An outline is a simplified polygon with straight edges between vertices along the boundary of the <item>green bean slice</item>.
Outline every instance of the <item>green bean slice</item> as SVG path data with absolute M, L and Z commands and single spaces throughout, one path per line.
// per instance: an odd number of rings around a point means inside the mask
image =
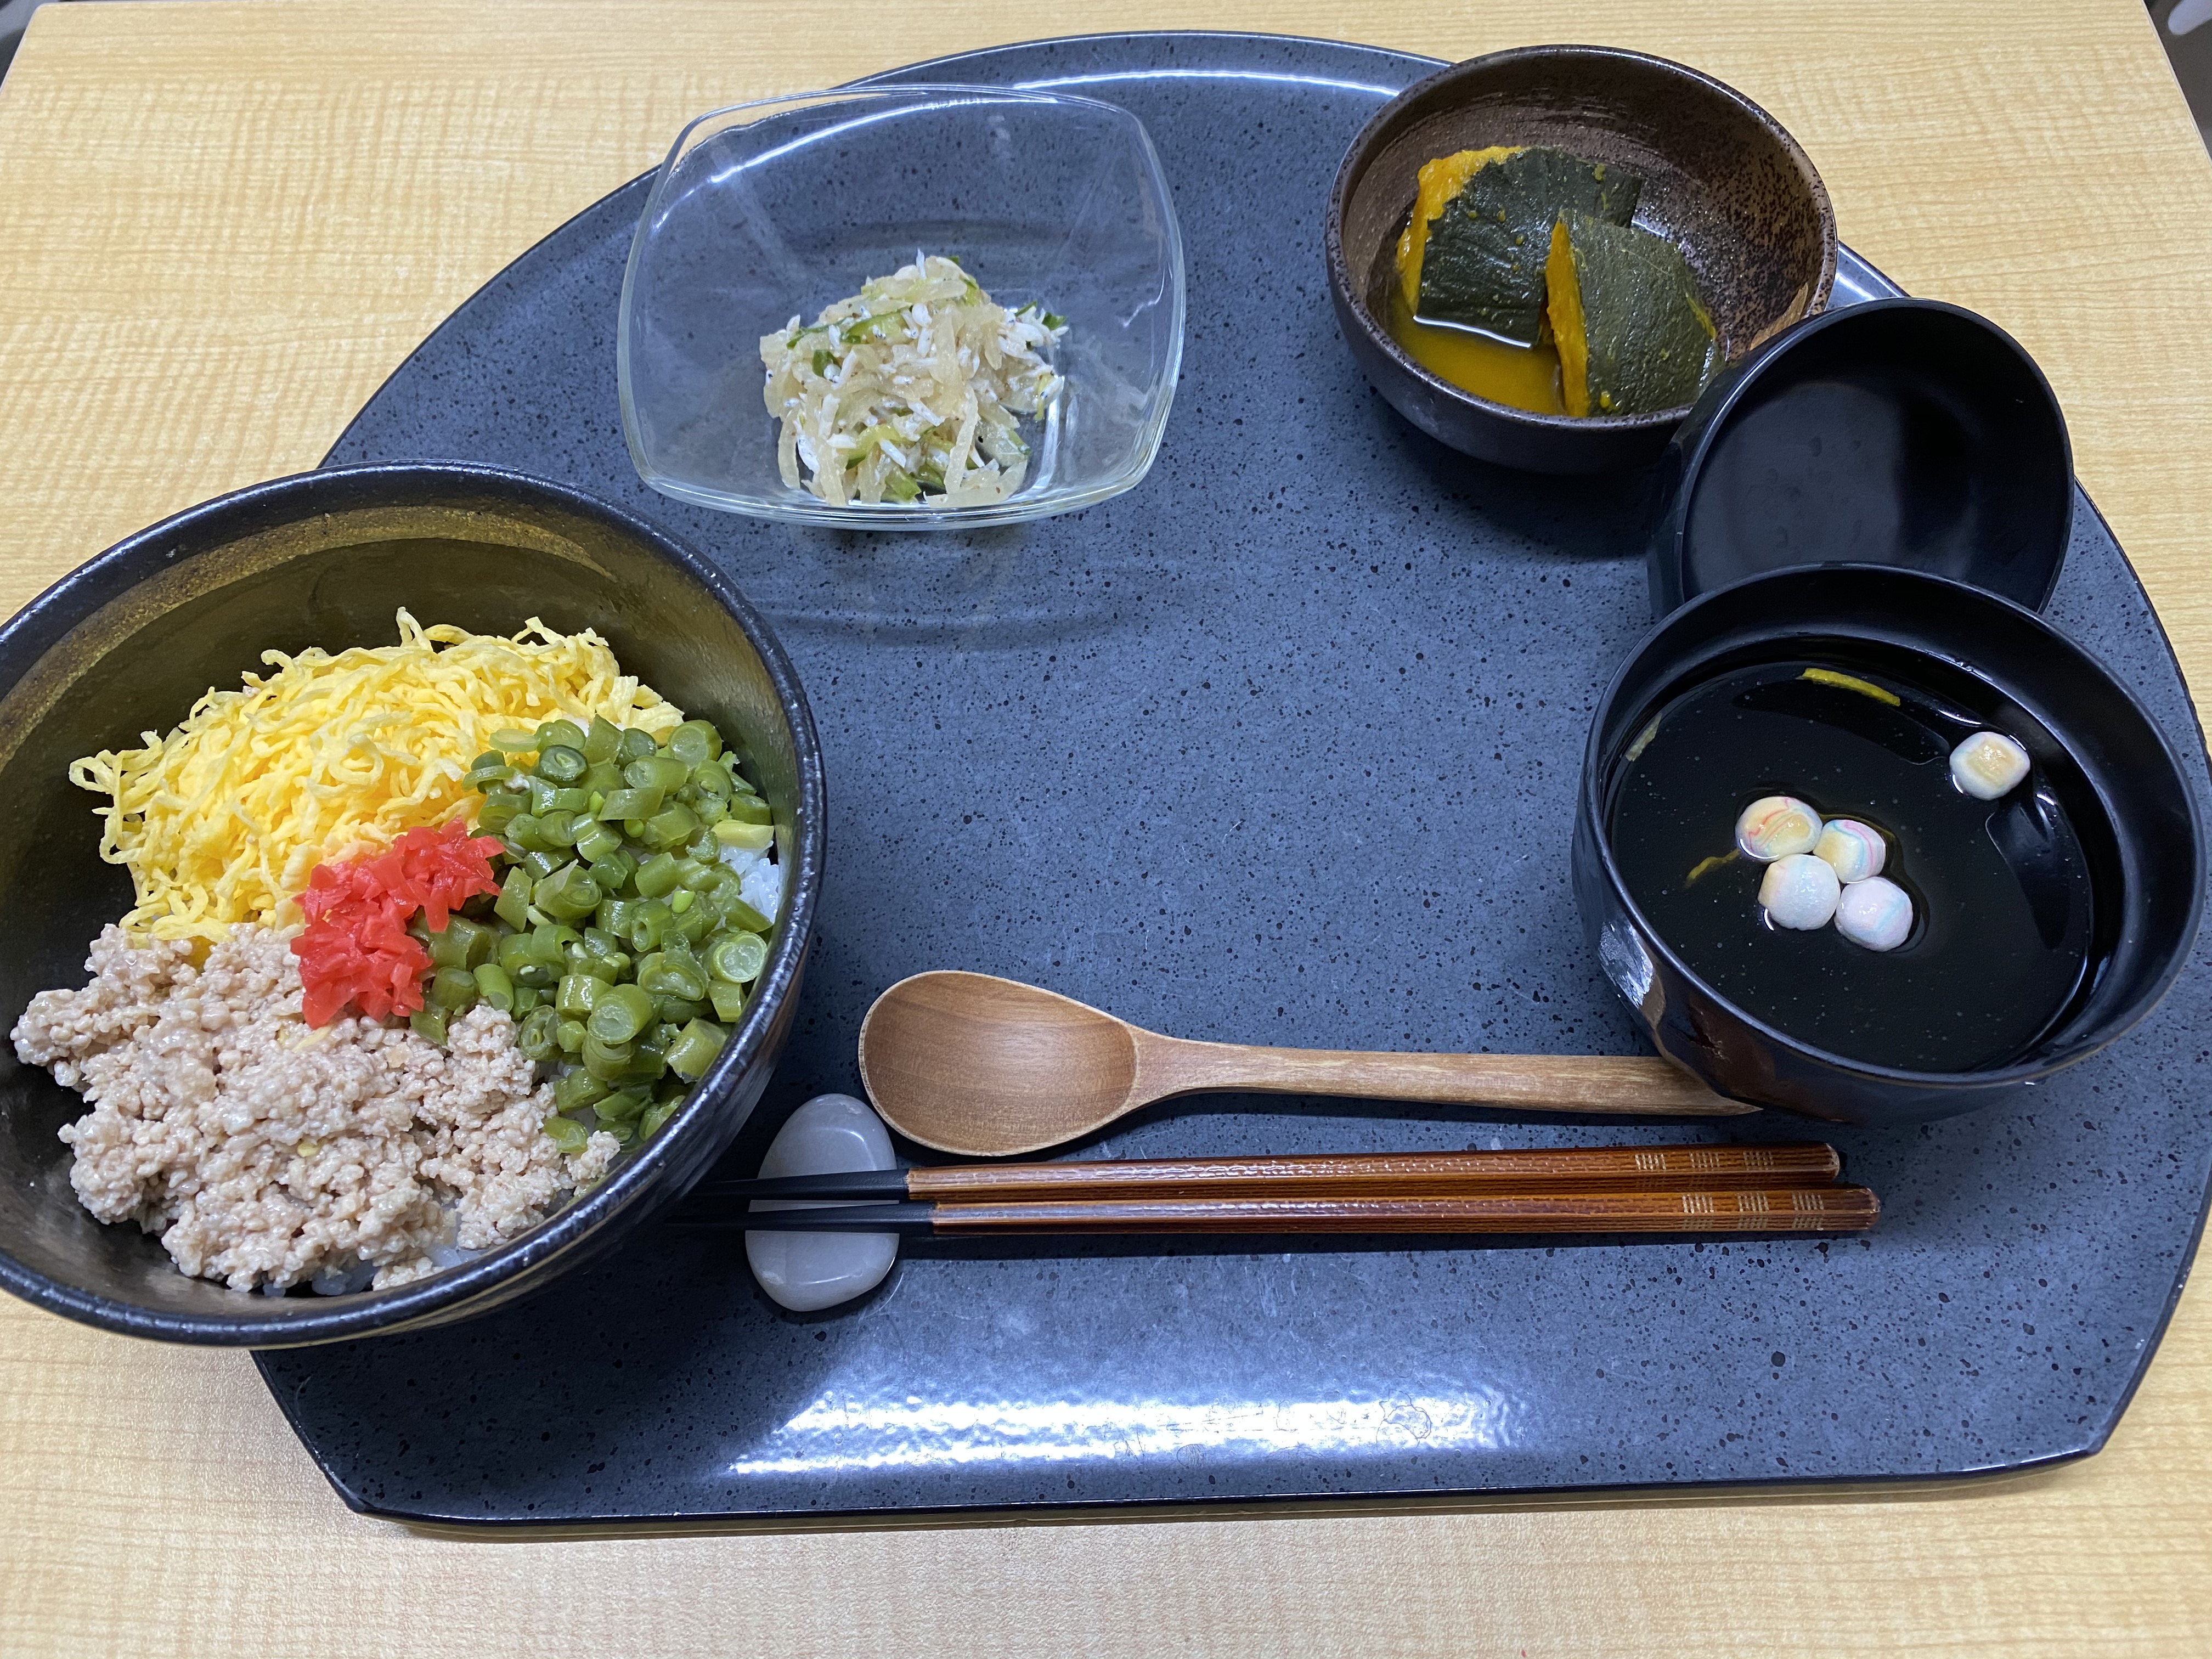
M 473 974 L 465 968 L 446 967 L 436 970 L 428 983 L 427 995 L 428 1003 L 444 1012 L 449 1018 L 457 1017 L 474 1006 L 478 995 Z
M 632 821 L 643 821 L 662 811 L 665 793 L 657 788 L 638 789 L 624 787 L 607 793 L 595 815 L 602 820 L 626 824 Z
M 590 1132 L 584 1125 L 571 1119 L 556 1115 L 545 1120 L 543 1127 L 544 1132 L 562 1155 L 574 1156 L 586 1151 Z
M 688 769 L 712 761 L 719 757 L 722 745 L 719 732 L 710 722 L 694 720 L 683 722 L 670 733 L 666 747 L 669 757 L 682 763 Z
M 502 790 L 489 795 L 478 809 L 477 827 L 480 831 L 505 838 L 503 831 L 514 819 L 523 813 L 527 803 L 524 796 Z
M 445 1046 L 447 1041 L 447 1021 L 446 1012 L 434 1006 L 428 1006 L 409 1016 L 410 1030 L 416 1036 L 428 1042 L 440 1047 Z
M 711 984 L 709 989 L 709 1002 L 717 1018 L 723 1022 L 733 1024 L 742 1018 L 747 1000 L 744 988 L 717 980 Z
M 631 917 L 629 938 L 634 951 L 642 955 L 657 950 L 676 920 L 666 901 L 660 899 L 641 900 Z
M 430 933 L 426 945 L 433 966 L 471 969 L 491 958 L 497 942 L 494 929 L 457 914 L 449 914 L 447 928 Z
M 534 889 L 535 883 L 550 875 L 571 861 L 564 854 L 549 851 L 533 850 L 524 854 L 516 860 L 516 867 L 526 871 Z
M 510 728 L 506 728 L 493 732 L 489 740 L 494 750 L 507 756 L 534 751 L 538 742 L 535 732 Z
M 667 1067 L 665 1057 L 660 1049 L 641 1042 L 634 1046 L 635 1054 L 622 1079 L 625 1086 L 652 1085 L 666 1076 Z
M 550 1060 L 558 1050 L 557 1034 L 559 1018 L 550 1006 L 540 1006 L 527 1014 L 518 1029 L 516 1041 L 518 1048 L 532 1060 L 542 1062 Z
M 754 852 L 764 851 L 774 841 L 774 828 L 769 823 L 747 823 L 731 817 L 713 824 L 713 833 L 717 842 L 721 845 Z
M 514 929 L 521 929 L 525 925 L 525 913 L 531 904 L 531 887 L 536 887 L 530 872 L 520 864 L 507 872 L 507 879 L 500 883 L 500 895 L 491 907 L 491 913 Z M 500 958 L 503 963 L 507 940 L 500 940 Z
M 617 762 L 625 765 L 633 761 L 650 757 L 656 752 L 658 745 L 650 733 L 640 728 L 632 727 L 621 730 L 615 757 Z
M 635 1088 L 624 1088 L 616 1091 L 595 1105 L 594 1109 L 603 1127 L 634 1123 L 652 1103 L 649 1093 Z
M 582 748 L 588 762 L 595 765 L 613 761 L 621 739 L 621 730 L 601 716 L 595 714 L 585 732 Z
M 497 962 L 486 961 L 475 967 L 472 973 L 480 999 L 495 1009 L 504 1012 L 513 1012 L 516 992 L 511 977 Z
M 619 845 L 617 849 L 593 861 L 592 867 L 595 879 L 600 881 L 604 890 L 614 893 L 629 887 L 640 864 L 639 857 Z
M 651 857 L 640 866 L 634 878 L 635 888 L 641 896 L 650 899 L 662 898 L 678 887 L 681 881 L 684 869 L 682 861 L 672 853 L 662 852 Z
M 578 921 L 594 914 L 604 896 L 583 865 L 573 862 L 563 866 L 559 871 L 535 883 L 531 901 L 541 911 L 557 921 Z
M 580 1066 L 563 1073 L 554 1086 L 554 1097 L 556 1107 L 562 1113 L 572 1113 L 594 1104 L 610 1092 L 610 1085 L 592 1077 Z
M 643 991 L 655 997 L 673 996 L 692 1000 L 703 1000 L 708 991 L 708 976 L 685 950 L 665 949 L 644 957 L 639 962 L 637 983 Z
M 741 793 L 732 797 L 724 811 L 724 819 L 749 823 L 769 823 L 773 822 L 773 810 L 765 801 L 756 796 Z
M 588 1033 L 608 1043 L 629 1043 L 640 1036 L 653 1018 L 656 1010 L 654 999 L 639 985 L 629 983 L 613 986 L 600 996 L 587 1024 Z
M 768 953 L 768 941 L 755 933 L 741 931 L 723 935 L 710 949 L 708 958 L 708 969 L 714 978 L 733 985 L 743 985 L 757 979 L 764 969 Z
M 656 755 L 631 762 L 623 767 L 623 781 L 635 789 L 658 788 L 665 792 L 675 790 L 689 781 L 691 767 L 669 757 Z
M 559 786 L 574 785 L 583 777 L 589 764 L 580 749 L 562 744 L 555 744 L 540 749 L 535 769 L 538 775 Z
M 542 763 L 544 752 L 553 747 L 568 747 L 580 753 L 585 741 L 584 730 L 571 720 L 562 718 L 541 724 L 536 730 L 535 739 Z
M 666 1059 L 669 1068 L 681 1077 L 695 1081 L 706 1073 L 726 1041 L 727 1033 L 721 1028 L 703 1019 L 693 1018 L 667 1050 Z
M 625 1079 L 635 1058 L 635 1051 L 630 1044 L 610 1044 L 587 1034 L 582 1037 L 579 1046 L 580 1063 L 590 1075 L 611 1085 L 617 1085 Z
M 609 986 L 619 983 L 630 964 L 631 957 L 626 953 L 617 953 L 609 956 L 580 955 L 574 962 L 574 970 L 591 976 Z
M 563 1018 L 587 1020 L 603 994 L 609 988 L 602 980 L 585 973 L 571 973 L 562 976 L 559 982 L 555 1006 L 557 1013 Z
M 732 927 L 758 933 L 766 934 L 774 926 L 772 919 L 761 914 L 740 896 L 723 906 L 726 922 Z
M 685 846 L 699 828 L 699 821 L 690 811 L 679 804 L 668 807 L 647 819 L 643 835 L 639 838 L 647 848 L 656 851 L 669 851 Z
M 609 823 L 592 818 L 586 818 L 580 822 L 575 844 L 579 856 L 587 862 L 596 862 L 620 850 L 623 839 L 618 830 Z

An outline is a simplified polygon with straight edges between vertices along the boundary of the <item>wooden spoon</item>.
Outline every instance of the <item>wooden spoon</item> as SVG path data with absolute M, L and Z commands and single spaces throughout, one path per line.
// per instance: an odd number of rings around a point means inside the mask
M 1483 1105 L 1567 1113 L 1678 1116 L 1738 1115 L 1759 1109 L 1711 1093 L 1686 1073 L 1659 1058 L 1314 1051 L 1180 1040 L 1152 1032 L 1052 992 L 988 975 L 935 970 L 902 980 L 878 997 L 862 1025 L 858 1052 L 864 1087 L 891 1127 L 920 1144 L 961 1156 L 994 1157 L 1030 1152 L 1079 1138 L 1156 1101 L 1195 1092 L 1271 1092 Z

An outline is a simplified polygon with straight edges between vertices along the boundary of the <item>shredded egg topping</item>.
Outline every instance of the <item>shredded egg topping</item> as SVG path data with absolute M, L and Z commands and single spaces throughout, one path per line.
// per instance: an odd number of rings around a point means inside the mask
M 220 941 L 237 922 L 290 928 L 301 921 L 295 900 L 317 864 L 383 852 L 404 832 L 465 816 L 477 799 L 464 786 L 471 760 L 490 747 L 491 733 L 564 717 L 586 726 L 594 715 L 660 736 L 683 721 L 683 712 L 619 668 L 611 647 L 592 629 L 562 635 L 533 617 L 512 637 L 474 635 L 452 624 L 423 627 L 401 609 L 398 646 L 262 653 L 271 675 L 244 674 L 244 690 L 210 690 L 167 738 L 145 731 L 141 748 L 84 757 L 69 769 L 76 786 L 105 796 L 102 858 L 130 868 L 137 901 L 121 925 L 139 938 Z

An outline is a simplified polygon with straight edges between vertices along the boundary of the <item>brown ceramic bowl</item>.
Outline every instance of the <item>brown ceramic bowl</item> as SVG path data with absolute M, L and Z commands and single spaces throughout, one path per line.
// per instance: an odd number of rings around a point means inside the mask
M 1409 88 L 1380 110 L 1350 146 L 1332 191 L 1324 237 L 1329 284 L 1343 332 L 1373 386 L 1409 421 L 1451 448 L 1498 464 L 1549 473 L 1593 473 L 1638 466 L 1656 458 L 1688 410 L 1579 418 L 1528 412 L 1462 390 L 1425 369 L 1390 337 L 1384 321 L 1396 239 L 1411 212 L 1422 163 L 1459 150 L 1505 144 L 1547 144 L 1638 174 L 1644 181 L 1635 222 L 1676 242 L 1696 276 L 1729 360 L 1826 305 L 1835 274 L 1837 241 L 1829 198 L 1805 152 L 1769 114 L 1731 88 L 1679 64 L 1620 49 L 1555 45 L 1506 51 L 1452 65 Z

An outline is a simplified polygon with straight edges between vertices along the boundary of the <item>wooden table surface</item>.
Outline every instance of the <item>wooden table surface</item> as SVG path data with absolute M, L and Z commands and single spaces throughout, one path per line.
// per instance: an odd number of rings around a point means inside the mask
M 525 1543 L 434 1540 L 349 1514 L 324 1485 L 240 1354 L 142 1346 L 0 1300 L 0 1651 L 97 1654 L 895 1653 L 1651 1655 L 1671 1652 L 2212 1652 L 2212 1306 L 2185 1297 L 2140 1395 L 2103 1455 L 2017 1485 L 1893 1498 L 1602 1503 L 1468 1510 Z M 827 83 L 917 58 L 1079 26 L 1004 0 L 772 7 L 754 0 L 497 5 L 472 0 L 208 0 L 208 3 L 49 7 L 39 13 L 0 94 L 0 611 L 141 524 L 244 482 L 311 467 L 393 365 L 479 284 L 564 218 L 655 162 L 684 118 L 720 103 Z M 1544 6 L 1376 0 L 1357 15 L 1312 0 L 1114 0 L 1079 21 L 1095 27 L 1224 27 L 1344 36 L 1453 58 L 1542 39 L 1620 43 L 1688 60 L 1744 89 L 1794 130 L 1826 178 L 1844 238 L 1911 289 L 1973 306 L 2018 335 L 2045 367 L 2070 416 L 2079 471 L 2145 579 L 2194 684 L 2212 673 L 2212 590 L 2200 532 L 2212 510 L 2212 169 L 2137 0 L 1554 0 Z

